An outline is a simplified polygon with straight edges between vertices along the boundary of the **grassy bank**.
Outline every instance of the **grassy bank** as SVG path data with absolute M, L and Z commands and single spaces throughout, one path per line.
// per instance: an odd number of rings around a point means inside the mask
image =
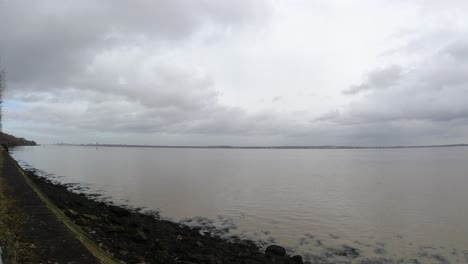
M 6 183 L 3 177 L 3 171 L 4 153 L 2 149 L 0 152 L 0 246 L 2 249 L 2 258 L 5 264 L 24 263 L 32 263 L 35 258 L 33 250 L 30 248 L 30 244 L 26 242 L 22 235 L 22 227 L 24 222 L 25 216 L 17 207 L 14 198 L 11 196 L 9 187 Z

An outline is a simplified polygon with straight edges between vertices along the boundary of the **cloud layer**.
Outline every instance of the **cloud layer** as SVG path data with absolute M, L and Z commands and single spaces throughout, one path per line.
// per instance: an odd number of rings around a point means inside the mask
M 453 1 L 441 7 L 437 1 L 394 2 L 382 1 L 364 1 L 358 5 L 348 5 L 340 1 L 290 1 L 286 2 L 254 1 L 134 1 L 82 1 L 70 4 L 55 0 L 32 2 L 20 0 L 4 2 L 0 7 L 1 62 L 8 72 L 8 89 L 5 95 L 4 122 L 6 131 L 49 143 L 62 141 L 152 144 L 235 144 L 267 145 L 296 144 L 310 145 L 331 144 L 429 144 L 468 141 L 468 28 L 463 21 L 468 13 L 468 5 L 461 1 Z M 367 20 L 368 16 L 375 19 L 372 25 Z

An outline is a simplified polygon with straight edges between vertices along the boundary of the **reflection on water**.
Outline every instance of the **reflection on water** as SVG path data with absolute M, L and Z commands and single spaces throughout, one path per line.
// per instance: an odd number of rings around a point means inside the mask
M 62 183 L 78 183 L 89 187 L 89 191 L 102 193 L 117 203 L 160 211 L 162 216 L 178 220 L 203 216 L 217 226 L 227 225 L 232 234 L 284 245 L 303 254 L 316 253 L 334 246 L 348 245 L 357 248 L 367 256 L 397 259 L 402 258 L 419 259 L 421 263 L 468 263 L 468 148 L 390 149 L 370 150 L 292 150 L 244 149 L 175 149 L 102 147 L 45 146 L 19 148 L 12 151 L 15 158 L 52 175 Z

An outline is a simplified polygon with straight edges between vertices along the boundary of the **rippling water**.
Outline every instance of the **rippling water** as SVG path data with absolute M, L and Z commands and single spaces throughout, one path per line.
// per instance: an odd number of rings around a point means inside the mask
M 354 246 L 367 257 L 391 259 L 417 259 L 422 263 L 468 263 L 468 147 L 413 149 L 321 150 L 227 149 L 182 149 L 142 148 L 51 146 L 16 148 L 12 152 L 16 159 L 46 173 L 51 177 L 63 183 L 78 183 L 89 188 L 89 192 L 102 193 L 115 203 L 161 211 L 162 216 L 178 221 L 199 216 L 207 218 L 215 225 L 231 228 L 230 234 L 283 245 L 303 255 L 320 253 L 342 245 Z

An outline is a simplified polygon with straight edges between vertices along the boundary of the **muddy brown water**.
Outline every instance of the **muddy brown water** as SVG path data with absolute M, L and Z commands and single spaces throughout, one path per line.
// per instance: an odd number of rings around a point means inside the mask
M 358 249 L 362 256 L 395 260 L 404 259 L 426 263 L 468 263 L 468 147 L 409 149 L 284 150 L 264 149 L 182 149 L 110 147 L 40 146 L 15 148 L 11 154 L 25 167 L 33 167 L 61 183 L 78 183 L 88 193 L 99 193 L 114 203 L 160 211 L 162 216 L 178 221 L 190 218 L 186 223 L 211 225 L 228 230 L 228 234 L 283 245 L 299 254 L 324 254 L 332 247 L 347 245 Z

